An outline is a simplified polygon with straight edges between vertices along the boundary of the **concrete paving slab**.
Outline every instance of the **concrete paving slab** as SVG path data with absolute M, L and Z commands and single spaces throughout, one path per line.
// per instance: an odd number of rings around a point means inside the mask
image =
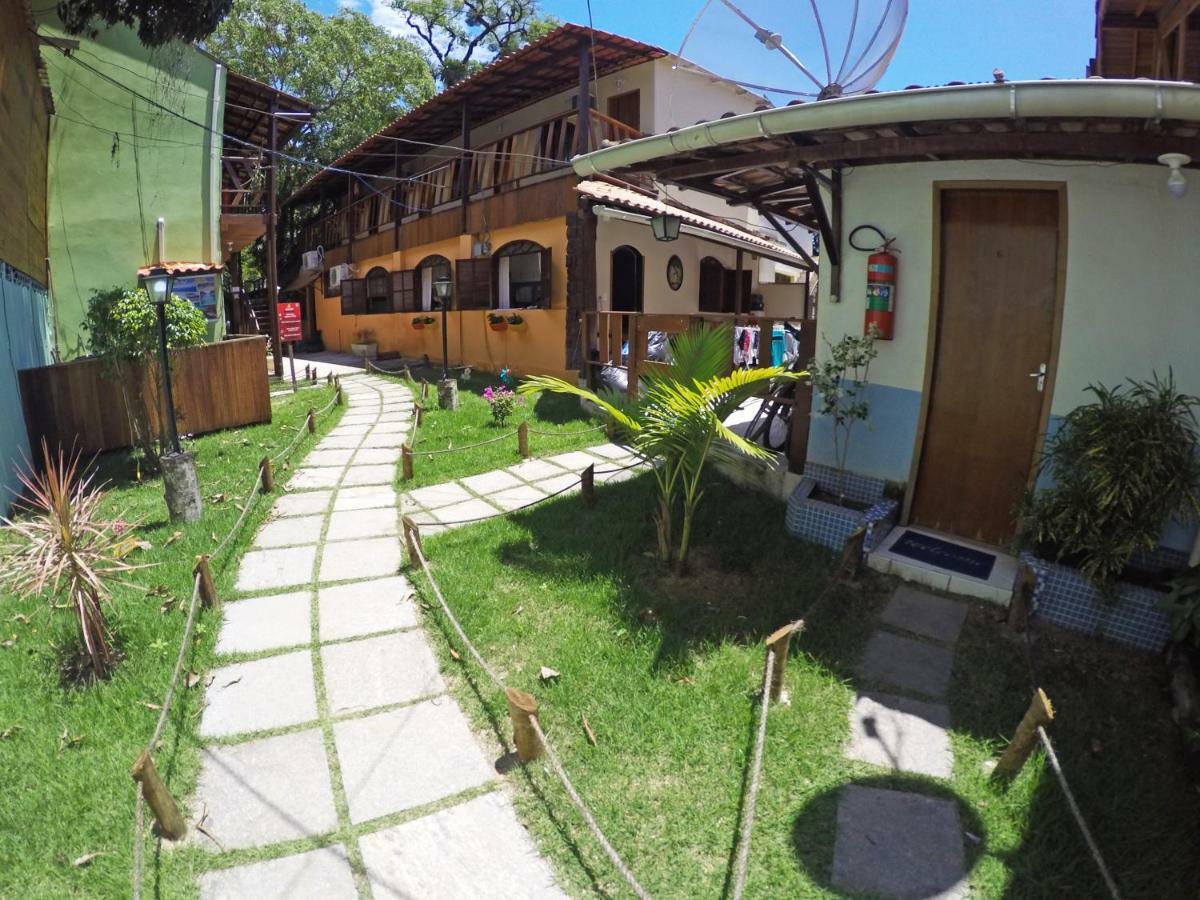
M 430 517 L 437 522 L 445 524 L 465 524 L 475 520 L 480 520 L 501 515 L 498 510 L 483 500 L 473 499 L 464 502 L 431 510 L 420 518 L 429 520 L 425 517 Z
M 484 473 L 460 479 L 459 483 L 474 493 L 482 495 L 489 495 L 504 490 L 520 486 L 522 482 L 514 476 L 501 470 Z
M 342 482 L 343 486 L 350 487 L 383 484 L 391 484 L 396 476 L 396 468 L 393 464 L 377 465 L 362 465 L 357 463 L 348 469 Z
M 303 459 L 304 465 L 319 467 L 342 467 L 349 463 L 355 451 L 349 449 L 327 449 L 323 450 L 315 449 Z
M 506 471 L 525 481 L 530 482 L 563 474 L 563 469 L 543 459 L 529 459 L 510 467 Z
M 412 416 L 410 412 L 402 409 L 385 407 L 380 413 L 377 418 L 377 423 L 407 423 L 411 421 Z
M 311 597 L 309 592 L 302 591 L 230 601 L 223 605 L 222 620 L 215 651 L 219 654 L 248 653 L 309 644 L 311 637 Z
M 646 467 L 639 467 L 606 472 L 597 474 L 595 480 L 601 483 L 617 483 L 631 479 L 646 471 Z
M 910 690 L 935 698 L 940 698 L 948 686 L 953 667 L 953 650 L 882 631 L 877 631 L 869 640 L 857 670 L 861 677 L 880 683 Z
M 371 425 L 367 424 L 340 424 L 328 432 L 328 436 L 337 437 L 364 436 L 371 430 Z
M 344 847 L 340 844 L 293 855 L 202 873 L 199 877 L 199 890 L 201 900 L 308 900 L 357 900 L 357 891 Z
M 344 467 L 304 467 L 297 469 L 288 483 L 288 489 L 293 491 L 323 489 L 330 489 L 336 487 L 344 471 Z
M 321 451 L 335 449 L 356 449 L 362 441 L 362 438 L 355 436 L 334 436 L 328 435 L 323 438 L 315 445 L 314 450 Z
M 490 495 L 488 500 L 502 509 L 508 511 L 533 503 L 544 498 L 546 494 L 535 486 L 529 485 L 522 485 Z
M 366 425 L 374 424 L 378 415 L 378 407 L 368 410 L 364 408 L 360 411 L 360 407 L 358 403 L 354 403 L 351 411 L 344 415 L 339 422 L 339 428 L 343 426 Z
M 372 430 L 372 435 L 406 435 L 411 429 L 411 425 L 410 420 L 402 419 L 395 419 L 393 420 L 381 420 Z
M 472 499 L 472 495 L 460 485 L 452 483 L 439 484 L 421 488 L 408 492 L 412 500 L 427 509 L 433 509 L 467 501 Z
M 388 465 L 395 466 L 400 460 L 400 448 L 364 448 L 356 452 L 354 459 L 355 464 L 376 465 Z
M 227 737 L 232 735 L 302 724 L 317 719 L 317 711 L 311 652 L 306 649 L 252 661 L 232 664 L 214 669 L 210 674 L 205 693 L 205 705 L 200 724 L 200 734 L 204 737 Z
M 856 698 L 850 713 L 850 740 L 846 750 L 846 757 L 890 769 L 949 779 L 953 768 L 953 758 L 948 731 L 951 722 L 947 706 L 881 693 L 861 693 Z
M 586 452 L 597 455 L 610 460 L 621 459 L 632 455 L 630 448 L 610 442 L 586 448 Z
M 337 723 L 332 727 L 352 822 L 357 823 L 432 802 L 491 781 L 494 772 L 476 744 L 466 720 L 455 702 L 446 697 L 378 714 Z
M 282 841 L 319 835 L 335 830 L 337 820 L 322 733 L 314 729 L 230 745 L 204 748 L 201 752 L 201 769 L 192 810 L 207 810 L 206 828 L 228 849 L 262 846 Z M 190 840 L 213 851 L 220 849 L 207 837 L 192 829 Z
M 404 576 L 393 577 L 323 588 L 318 591 L 319 640 L 328 641 L 356 637 L 381 632 L 415 627 L 419 624 L 416 606 L 412 599 L 412 587 Z
M 333 512 L 378 508 L 383 507 L 395 507 L 397 503 L 397 493 L 393 487 L 380 485 L 344 488 L 338 491 L 333 503 Z
M 601 468 L 599 461 L 592 455 L 582 451 L 574 451 L 549 457 L 550 461 L 571 472 L 578 474 L 591 465 Z
M 885 624 L 952 645 L 957 640 L 967 613 L 967 606 L 962 602 L 934 595 L 907 585 L 897 587 L 887 604 L 881 616 L 881 621 Z
M 276 499 L 271 511 L 273 515 L 280 517 L 290 517 L 317 514 L 326 512 L 333 494 L 332 490 L 319 490 L 307 492 L 300 492 L 292 494 L 286 493 L 281 495 Z
M 558 476 L 541 480 L 535 483 L 538 488 L 549 494 L 555 493 L 561 491 L 566 492 L 573 486 L 578 489 L 580 480 L 580 476 L 576 474 L 564 474 Z
M 402 563 L 401 543 L 398 537 L 388 537 L 326 544 L 323 550 L 319 574 L 320 582 L 361 579 L 396 575 Z
M 894 898 L 965 898 L 967 891 L 964 867 L 963 836 L 955 802 L 913 793 L 847 785 L 841 791 L 837 815 L 837 832 L 831 876 L 832 885 L 837 889 Z
M 496 900 L 556 900 L 567 897 L 554 882 L 553 871 L 539 855 L 526 829 L 520 824 L 509 800 L 495 791 L 412 821 L 361 837 L 359 842 L 374 900 L 407 900 L 418 897 L 487 897 Z
M 373 433 L 362 439 L 361 446 L 365 448 L 391 448 L 398 447 L 407 439 L 408 431 L 401 433 Z
M 394 535 L 398 533 L 398 520 L 395 508 L 380 508 L 376 509 L 334 512 L 330 516 L 326 540 L 331 541 L 338 541 Z
M 278 549 L 252 550 L 247 552 L 241 560 L 235 585 L 236 591 L 249 592 L 289 587 L 310 583 L 312 579 L 312 569 L 316 556 L 316 546 L 304 546 Z
M 255 536 L 253 546 L 261 548 L 268 548 L 314 544 L 319 542 L 324 525 L 325 516 L 315 515 L 280 518 L 267 521 Z
M 422 633 L 408 630 L 349 642 L 323 646 L 321 650 L 329 709 L 333 715 L 363 711 L 387 705 L 405 702 L 443 692 L 445 685 L 438 671 L 437 662 Z

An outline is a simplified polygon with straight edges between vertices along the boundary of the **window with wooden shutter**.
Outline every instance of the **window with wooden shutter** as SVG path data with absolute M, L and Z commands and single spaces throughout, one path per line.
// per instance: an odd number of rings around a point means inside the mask
M 367 296 L 366 281 L 362 279 L 350 279 L 342 281 L 341 311 L 343 315 L 361 315 L 367 313 Z
M 455 271 L 455 305 L 460 309 L 491 309 L 493 304 L 492 275 L 493 260 L 489 257 L 456 260 Z
M 385 267 L 378 266 L 370 269 L 365 279 L 366 291 L 365 311 L 370 314 L 382 314 L 392 312 L 391 282 L 390 274 Z
M 413 312 L 419 310 L 416 287 L 417 283 L 416 270 L 406 270 L 392 273 L 392 312 Z
M 541 253 L 540 270 L 541 278 L 541 295 L 537 305 L 541 308 L 550 308 L 552 304 L 552 279 L 551 248 L 542 248 Z

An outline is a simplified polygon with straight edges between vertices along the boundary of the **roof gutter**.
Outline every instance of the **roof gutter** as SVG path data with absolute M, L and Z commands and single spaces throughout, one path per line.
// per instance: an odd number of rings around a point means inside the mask
M 702 123 L 666 133 L 630 141 L 573 158 L 572 165 L 578 175 L 587 176 L 614 171 L 668 156 L 749 140 L 831 129 L 878 126 L 902 122 L 966 119 L 1073 118 L 1133 118 L 1155 122 L 1165 119 L 1200 121 L 1200 85 L 1145 80 L 1081 79 L 949 86 L 867 94 L 782 107 Z

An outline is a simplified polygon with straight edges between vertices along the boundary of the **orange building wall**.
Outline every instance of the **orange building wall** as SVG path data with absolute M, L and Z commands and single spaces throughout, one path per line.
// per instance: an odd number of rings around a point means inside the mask
M 527 328 L 493 333 L 487 323 L 488 310 L 451 311 L 448 315 L 448 347 L 451 364 L 462 364 L 494 372 L 506 367 L 519 374 L 549 374 L 574 380 L 576 372 L 565 369 L 566 305 L 566 220 L 562 216 L 491 231 L 489 237 L 493 251 L 514 240 L 529 240 L 551 249 L 551 309 L 520 310 Z M 317 289 L 317 324 L 327 349 L 348 351 L 358 332 L 370 330 L 380 352 L 394 352 L 406 357 L 428 356 L 435 361 L 441 360 L 441 314 L 431 313 L 439 323 L 418 331 L 411 328 L 412 313 L 342 316 L 340 297 L 326 297 Z M 470 257 L 473 236 L 468 234 L 370 258 L 359 258 L 353 263 L 356 277 L 362 277 L 374 266 L 382 266 L 391 271 L 413 269 L 428 255 L 441 255 L 452 261 Z

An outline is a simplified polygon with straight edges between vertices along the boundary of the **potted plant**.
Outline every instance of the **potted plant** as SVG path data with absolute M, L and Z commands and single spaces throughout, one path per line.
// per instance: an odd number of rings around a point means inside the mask
M 526 323 L 523 317 L 519 313 L 514 313 L 509 315 L 506 320 L 510 329 L 517 331 L 524 331 L 526 327 Z
M 422 330 L 426 327 L 436 325 L 436 319 L 431 316 L 423 315 L 413 317 L 411 321 L 411 326 L 413 330 Z
M 508 327 L 508 322 L 506 318 L 503 314 L 493 313 L 489 313 L 487 317 L 487 321 L 490 328 L 494 331 L 500 332 L 505 331 Z
M 350 347 L 351 353 L 364 359 L 376 359 L 378 355 L 378 348 L 373 330 L 369 329 L 363 329 L 356 332 Z
M 1186 566 L 1186 553 L 1158 545 L 1165 525 L 1175 517 L 1192 518 L 1200 511 L 1200 460 L 1197 456 L 1197 398 L 1178 392 L 1170 375 L 1121 387 L 1088 386 L 1094 400 L 1071 411 L 1045 446 L 1038 479 L 1044 486 L 1026 498 L 1021 519 L 1022 561 L 1035 570 L 1034 605 L 1037 614 L 1064 627 L 1105 636 L 1130 645 L 1156 651 L 1162 649 L 1171 634 L 1171 623 L 1162 603 L 1169 580 Z
M 883 479 L 847 472 L 848 451 L 855 427 L 869 417 L 868 389 L 870 364 L 877 354 L 875 346 L 876 331 L 874 325 L 866 336 L 845 335 L 835 344 L 826 339 L 827 359 L 821 363 L 814 359 L 809 365 L 813 386 L 819 397 L 818 414 L 829 420 L 834 443 L 834 466 L 806 462 L 803 477 L 788 500 L 787 529 L 795 536 L 840 551 L 848 536 L 861 527 L 866 530 L 865 553 L 880 543 L 895 523 L 899 503 L 886 496 L 887 484 Z

